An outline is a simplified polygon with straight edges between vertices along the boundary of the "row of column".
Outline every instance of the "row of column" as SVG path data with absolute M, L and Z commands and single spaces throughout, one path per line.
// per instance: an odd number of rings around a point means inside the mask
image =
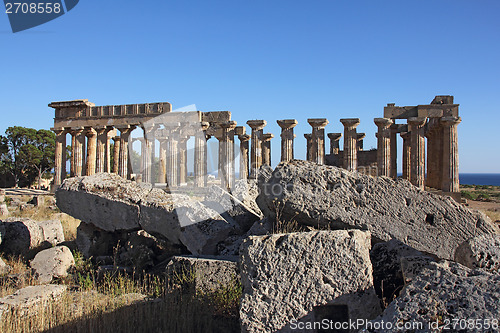
M 412 117 L 407 120 L 407 126 L 394 124 L 394 120 L 387 118 L 375 118 L 374 121 L 378 128 L 377 136 L 378 140 L 377 151 L 377 157 L 378 175 L 397 178 L 397 152 L 396 137 L 398 132 L 403 139 L 402 172 L 402 177 L 408 180 L 414 185 L 423 189 L 425 185 L 447 192 L 459 192 L 457 126 L 461 121 L 460 117 L 427 118 L 423 117 Z M 426 173 L 425 138 L 427 138 L 427 180 Z
M 55 152 L 54 185 L 59 186 L 66 177 L 67 173 L 66 166 L 66 134 L 72 135 L 71 149 L 70 170 L 70 177 L 76 176 L 91 175 L 97 172 L 109 172 L 113 171 L 125 177 L 127 176 L 129 171 L 128 160 L 128 140 L 130 133 L 136 126 L 117 127 L 122 134 L 118 137 L 115 136 L 115 129 L 111 126 L 103 126 L 99 127 L 82 127 L 53 129 L 56 135 Z M 112 137 L 114 140 L 114 167 L 111 166 L 111 158 L 110 141 Z

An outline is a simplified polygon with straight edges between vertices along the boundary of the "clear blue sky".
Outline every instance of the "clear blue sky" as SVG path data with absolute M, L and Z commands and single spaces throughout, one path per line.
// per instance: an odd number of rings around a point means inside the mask
M 196 103 L 199 110 L 230 110 L 239 125 L 250 119 L 267 119 L 267 131 L 275 134 L 273 145 L 273 165 L 279 161 L 279 129 L 275 119 L 298 118 L 296 148 L 298 157 L 304 158 L 305 140 L 302 133 L 311 132 L 306 118 L 325 117 L 330 121 L 326 132 L 342 132 L 341 117 L 360 117 L 362 122 L 357 131 L 367 133 L 365 148 L 376 147 L 374 117 L 382 117 L 384 105 L 391 102 L 401 105 L 427 104 L 438 94 L 454 94 L 463 120 L 459 126 L 460 172 L 500 172 L 500 109 L 500 0 L 339 1 L 311 0 L 307 1 L 275 0 L 179 1 L 82 0 L 74 9 L 56 20 L 24 32 L 12 34 L 6 13 L 0 12 L 1 67 L 0 84 L 0 134 L 9 126 L 17 125 L 38 128 L 50 128 L 53 123 L 53 110 L 46 106 L 52 101 L 86 98 L 98 105 L 167 101 L 178 107 Z

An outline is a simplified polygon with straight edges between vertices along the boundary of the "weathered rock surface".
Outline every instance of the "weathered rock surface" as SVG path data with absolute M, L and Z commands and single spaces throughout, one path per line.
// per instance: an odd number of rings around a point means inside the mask
M 419 189 L 405 180 L 395 180 L 385 177 L 374 178 L 331 166 L 323 166 L 308 162 L 295 160 L 288 163 L 279 164 L 268 181 L 261 185 L 261 193 L 258 200 L 260 206 L 263 201 L 269 214 L 279 213 L 281 219 L 290 220 L 294 219 L 300 223 L 316 227 L 327 227 L 335 229 L 354 228 L 369 230 L 379 240 L 388 241 L 393 238 L 397 239 L 417 250 L 433 254 L 442 259 L 453 259 L 456 248 L 464 241 L 478 235 L 496 233 L 497 229 L 485 215 L 478 212 L 473 212 L 449 197 L 439 196 Z
M 73 266 L 75 263 L 71 250 L 65 246 L 58 246 L 44 250 L 38 253 L 32 261 L 31 259 L 30 265 L 34 272 L 37 279 L 40 283 L 50 283 L 55 278 L 60 278 L 68 276 L 68 269 Z
M 66 179 L 56 193 L 58 207 L 63 211 L 72 216 L 95 226 L 102 230 L 112 232 L 116 230 L 134 231 L 142 229 L 152 235 L 164 237 L 174 244 L 183 244 L 194 254 L 216 254 L 216 244 L 223 240 L 235 230 L 235 223 L 229 223 L 215 211 L 209 208 L 185 195 L 179 194 L 170 194 L 158 189 L 152 189 L 150 184 L 138 183 L 126 180 L 114 174 L 101 173 L 91 176 Z
M 203 204 L 218 212 L 221 216 L 225 218 L 228 216 L 235 221 L 240 233 L 248 231 L 255 222 L 260 220 L 261 216 L 234 196 L 229 193 L 218 186 L 214 185 L 207 190 Z
M 472 269 L 477 268 L 485 269 L 491 273 L 498 273 L 500 270 L 500 235 L 496 234 L 497 235 L 483 235 L 472 238 L 466 241 L 459 246 L 455 254 L 455 260 L 465 266 Z
M 196 291 L 207 293 L 211 292 L 222 287 L 226 287 L 239 280 L 239 274 L 237 261 L 237 257 L 227 257 L 207 256 L 203 257 L 181 256 L 172 257 L 166 268 L 167 274 L 172 277 L 174 282 L 184 282 L 182 277 L 187 277 L 192 286 L 187 286 L 192 288 Z
M 223 242 L 219 243 L 218 250 L 219 255 L 232 255 L 236 256 L 239 255 L 239 249 L 243 241 L 250 236 L 256 236 L 267 235 L 273 232 L 273 223 L 269 219 L 265 218 L 261 220 L 256 222 L 255 222 L 249 230 L 243 235 L 234 235 L 226 238 Z
M 388 242 L 384 242 L 375 244 L 370 252 L 370 256 L 373 269 L 374 286 L 378 296 L 386 301 L 392 301 L 395 296 L 396 298 L 404 285 L 404 280 L 401 265 L 401 259 L 408 257 L 425 257 L 422 253 L 397 240 L 393 239 Z
M 137 229 L 140 227 L 139 222 L 139 203 L 151 190 L 151 184 L 127 181 L 115 174 L 104 173 L 100 173 L 92 176 L 84 177 L 78 177 L 66 179 L 56 192 L 56 202 L 60 210 L 78 219 L 94 225 L 100 229 L 108 231 Z
M 262 219 L 263 215 L 259 207 L 256 202 L 256 200 L 259 194 L 259 188 L 256 180 L 250 179 L 246 180 L 242 179 L 240 180 L 236 180 L 234 186 L 232 190 L 232 195 L 242 202 L 245 206 L 249 207 L 252 211 L 257 213 Z
M 31 256 L 36 252 L 40 250 L 51 246 L 50 242 L 45 242 L 43 231 L 39 223 L 28 218 L 8 218 L 2 221 L 5 228 L 5 234 L 2 238 L 1 250 L 8 254 Z
M 381 316 L 373 321 L 391 323 L 394 328 L 388 329 L 366 330 L 370 332 L 402 332 L 396 329 L 396 323 L 421 323 L 422 328 L 416 328 L 411 332 L 422 332 L 441 331 L 428 326 L 431 322 L 435 324 L 439 319 L 440 325 L 449 324 L 447 332 L 496 332 L 498 329 L 482 329 L 477 326 L 470 328 L 457 326 L 467 324 L 468 319 L 479 320 L 481 324 L 485 324 L 485 319 L 489 319 L 491 328 L 491 321 L 500 319 L 500 275 L 490 273 L 480 270 L 471 270 L 459 264 L 450 262 L 432 263 L 413 279 L 412 283 L 406 286 L 399 297 L 391 303 Z M 453 319 L 459 324 L 453 329 Z
M 36 286 L 28 286 L 17 291 L 13 294 L 2 298 L 0 298 L 0 320 L 4 312 L 14 308 L 23 311 L 21 314 L 25 311 L 30 311 L 36 306 L 41 306 L 47 303 L 46 302 L 59 299 L 66 290 L 68 288 L 63 285 L 40 285 Z
M 372 278 L 372 268 L 369 256 L 371 238 L 370 233 L 357 230 L 321 231 L 302 233 L 278 234 L 267 236 L 253 236 L 244 241 L 240 249 L 241 274 L 243 289 L 242 303 L 240 309 L 242 332 L 284 332 L 292 330 L 289 323 L 293 320 L 312 321 L 316 316 L 316 309 L 327 304 L 347 307 L 348 316 L 352 319 L 368 319 L 376 317 L 380 312 L 379 300 L 374 292 Z
M 55 246 L 65 241 L 63 228 L 61 222 L 58 220 L 50 220 L 46 221 L 37 222 L 42 230 L 44 240 L 54 246 Z
M 2 243 L 3 239 L 5 236 L 5 226 L 2 220 L 0 220 L 0 246 Z

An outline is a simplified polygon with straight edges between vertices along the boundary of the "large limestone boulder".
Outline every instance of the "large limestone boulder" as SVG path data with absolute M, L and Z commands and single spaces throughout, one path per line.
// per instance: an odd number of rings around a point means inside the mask
M 249 230 L 253 224 L 261 219 L 261 215 L 255 212 L 238 199 L 220 187 L 213 184 L 207 191 L 203 204 L 218 212 L 221 216 L 226 217 L 228 216 L 235 221 L 238 228 L 243 233 Z
M 174 283 L 188 283 L 192 285 L 187 286 L 203 293 L 210 293 L 222 287 L 226 287 L 236 282 L 239 278 L 239 274 L 237 261 L 237 257 L 228 257 L 206 256 L 202 257 L 182 256 L 173 256 L 169 262 L 166 268 L 167 275 L 169 275 Z
M 277 234 L 266 236 L 253 236 L 244 241 L 240 249 L 241 274 L 243 291 L 240 313 L 242 332 L 283 332 L 292 331 L 296 321 L 310 322 L 317 320 L 327 312 L 333 311 L 332 316 L 344 315 L 353 320 L 375 318 L 380 312 L 379 300 L 375 294 L 373 287 L 372 270 L 369 254 L 371 239 L 370 233 L 357 230 L 340 231 L 318 231 L 303 233 Z
M 232 195 L 253 211 L 257 213 L 262 219 L 263 215 L 259 207 L 256 202 L 256 200 L 259 194 L 259 188 L 256 180 L 250 179 L 241 179 L 235 181 L 235 184 L 232 190 Z
M 437 326 L 447 325 L 448 329 L 443 331 L 458 332 L 494 332 L 498 330 L 492 328 L 492 321 L 500 319 L 500 276 L 480 270 L 471 270 L 459 264 L 450 262 L 429 263 L 428 267 L 423 269 L 403 290 L 400 296 L 390 304 L 381 316 L 373 321 L 379 324 L 371 326 L 380 328 L 365 331 L 370 332 L 400 332 L 404 331 L 419 332 L 438 332 Z M 396 326 L 403 324 L 414 325 L 411 330 L 409 325 L 406 330 L 398 330 Z M 487 320 L 489 324 L 489 329 L 475 325 L 485 325 Z M 473 326 L 462 326 L 470 324 L 469 319 L 474 320 Z M 381 326 L 382 321 L 386 324 Z M 387 328 L 392 325 L 392 329 Z
M 170 194 L 158 189 L 152 189 L 150 184 L 138 183 L 126 180 L 114 174 L 101 173 L 91 176 L 66 179 L 56 193 L 57 205 L 62 211 L 102 230 L 112 232 L 116 230 L 132 231 L 142 229 L 152 235 L 163 237 L 174 244 L 183 244 L 193 254 L 216 254 L 217 244 L 234 232 L 236 225 L 224 219 L 219 213 L 186 195 L 178 194 Z
M 302 224 L 336 229 L 353 228 L 369 230 L 375 238 L 385 241 L 395 238 L 417 250 L 433 254 L 442 259 L 453 259 L 456 249 L 463 241 L 479 235 L 496 233 L 497 229 L 484 214 L 471 211 L 449 197 L 436 195 L 419 189 L 405 180 L 395 180 L 385 177 L 372 177 L 331 166 L 323 166 L 308 162 L 295 160 L 288 163 L 281 163 L 274 171 L 268 181 L 262 184 L 259 202 L 265 204 L 263 211 L 271 212 L 274 218 L 289 221 L 294 220 Z
M 472 269 L 477 268 L 484 269 L 492 273 L 498 273 L 500 270 L 500 235 L 496 234 L 497 235 L 481 235 L 470 239 L 461 244 L 458 248 L 455 254 L 455 260 L 463 265 Z
M 54 301 L 60 298 L 67 288 L 65 285 L 39 285 L 37 286 L 29 286 L 17 291 L 13 294 L 2 298 L 0 298 L 0 320 L 1 320 L 4 312 L 13 309 L 20 310 L 22 315 L 25 311 L 27 313 L 35 307 L 38 306 L 42 306 L 50 301 Z
M 108 231 L 137 229 L 140 227 L 139 222 L 139 204 L 142 198 L 146 196 L 151 190 L 151 184 L 127 181 L 115 174 L 105 173 L 100 173 L 92 176 L 84 177 L 78 177 L 66 179 L 56 192 L 56 203 L 60 210 L 78 219 L 94 225 L 100 229 Z
M 30 265 L 34 272 L 37 279 L 40 283 L 50 283 L 55 278 L 60 278 L 68 276 L 68 271 L 75 263 L 71 250 L 65 246 L 59 246 L 44 250 L 38 253 L 32 261 L 31 259 Z

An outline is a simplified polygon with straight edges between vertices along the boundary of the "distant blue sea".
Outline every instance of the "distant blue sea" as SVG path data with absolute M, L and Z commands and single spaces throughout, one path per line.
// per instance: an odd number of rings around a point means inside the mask
M 459 178 L 460 184 L 467 185 L 491 185 L 500 186 L 500 174 L 496 173 L 497 174 L 487 173 L 460 173 Z

